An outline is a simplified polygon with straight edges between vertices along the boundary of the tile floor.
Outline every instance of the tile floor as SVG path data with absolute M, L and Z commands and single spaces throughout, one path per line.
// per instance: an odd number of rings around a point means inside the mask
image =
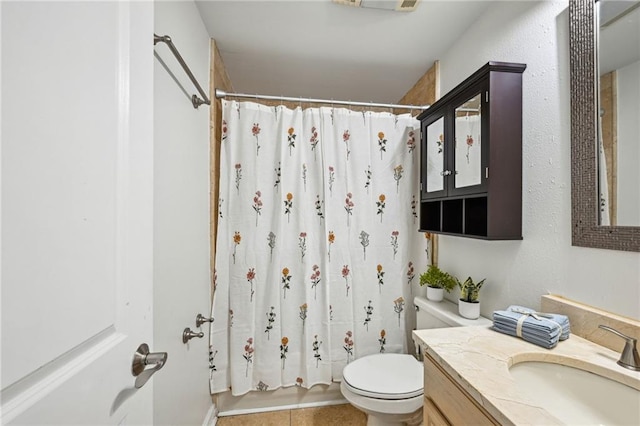
M 366 426 L 366 415 L 348 404 L 322 407 L 298 409 L 223 417 L 218 418 L 216 425 L 221 426 L 284 426 L 288 425 L 293 426 L 330 426 L 334 425 L 347 426 Z

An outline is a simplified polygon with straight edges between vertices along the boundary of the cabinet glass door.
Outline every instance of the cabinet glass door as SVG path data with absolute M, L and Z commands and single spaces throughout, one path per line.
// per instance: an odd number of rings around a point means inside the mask
M 479 93 L 471 98 L 455 109 L 455 177 L 454 181 L 455 188 L 461 188 L 479 185 L 481 184 L 481 169 L 482 163 L 481 158 L 481 94 Z
M 444 190 L 444 130 L 444 117 L 440 117 L 426 127 L 425 137 L 426 161 L 426 193 L 431 193 Z

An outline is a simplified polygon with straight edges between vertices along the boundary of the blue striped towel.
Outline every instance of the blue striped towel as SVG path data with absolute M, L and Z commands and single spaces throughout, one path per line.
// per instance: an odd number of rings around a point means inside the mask
M 493 329 L 499 332 L 518 337 L 529 342 L 549 349 L 555 347 L 560 340 L 564 340 L 568 338 L 570 334 L 570 325 L 568 317 L 564 315 L 554 314 L 539 313 L 532 309 L 515 305 L 513 305 L 502 311 L 494 311 L 493 316 Z

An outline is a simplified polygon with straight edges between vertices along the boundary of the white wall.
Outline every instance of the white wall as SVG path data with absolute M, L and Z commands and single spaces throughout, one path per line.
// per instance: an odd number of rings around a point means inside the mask
M 617 183 L 617 224 L 621 226 L 638 226 L 640 222 L 640 167 L 640 144 L 637 139 L 640 134 L 640 101 L 640 60 L 617 70 L 617 90 L 618 94 L 617 117 L 618 140 L 617 167 L 618 176 Z
M 154 128 L 155 138 L 154 161 L 155 166 L 154 215 L 154 337 L 157 350 L 168 351 L 169 355 L 165 368 L 154 376 L 154 424 L 191 425 L 202 424 L 212 404 L 209 392 L 208 345 L 208 323 L 199 330 L 195 327 L 195 317 L 199 312 L 207 317 L 210 309 L 209 224 L 209 107 L 204 105 L 194 110 L 189 97 L 197 91 L 165 44 L 159 42 L 154 50 L 167 65 L 177 82 L 163 66 L 158 58 L 154 58 Z M 169 35 L 205 91 L 209 91 L 209 53 L 210 39 L 194 3 L 190 1 L 170 2 L 155 2 L 154 32 L 159 35 Z M 192 339 L 187 346 L 182 343 L 181 337 L 184 327 L 205 332 L 205 337 Z
M 540 296 L 549 292 L 634 318 L 640 318 L 640 254 L 571 246 L 570 105 L 568 43 L 568 4 L 567 0 L 536 2 L 496 2 L 441 59 L 441 91 L 446 93 L 488 61 L 522 62 L 528 64 L 523 76 L 523 241 L 492 242 L 446 236 L 441 236 L 440 266 L 462 279 L 469 275 L 477 279 L 488 278 L 481 294 L 483 316 L 490 316 L 493 310 L 503 308 L 513 303 L 539 308 Z M 458 293 L 453 293 L 448 297 L 455 299 Z

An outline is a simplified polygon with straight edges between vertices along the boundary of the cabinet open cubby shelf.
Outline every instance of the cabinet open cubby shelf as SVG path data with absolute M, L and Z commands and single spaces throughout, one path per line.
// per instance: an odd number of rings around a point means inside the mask
M 487 222 L 486 218 L 487 206 L 487 196 L 478 196 L 454 199 L 434 200 L 421 203 L 421 216 L 424 220 L 421 225 L 424 231 L 438 233 L 466 236 L 476 238 L 487 238 Z

